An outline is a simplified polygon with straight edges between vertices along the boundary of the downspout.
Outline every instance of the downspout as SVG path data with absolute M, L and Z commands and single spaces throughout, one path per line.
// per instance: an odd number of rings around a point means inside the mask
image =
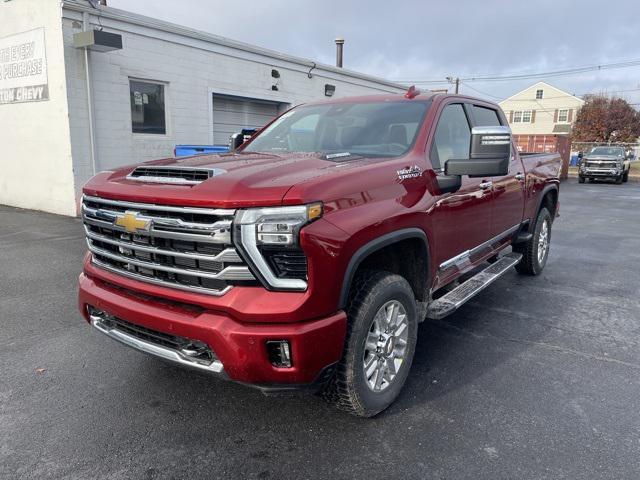
M 90 68 L 89 59 L 89 49 L 85 45 L 84 50 L 85 77 L 87 96 L 88 122 L 89 130 L 90 156 L 93 176 L 97 173 L 94 125 L 94 117 L 92 97 Z M 83 12 L 83 31 L 87 31 L 90 29 L 89 16 L 88 12 Z

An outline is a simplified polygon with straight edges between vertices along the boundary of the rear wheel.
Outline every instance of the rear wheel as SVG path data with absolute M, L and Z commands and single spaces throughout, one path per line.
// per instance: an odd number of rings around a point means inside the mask
M 546 208 L 542 208 L 539 213 L 535 224 L 533 234 L 531 239 L 525 243 L 513 245 L 514 251 L 523 255 L 522 261 L 516 265 L 516 269 L 520 274 L 539 275 L 545 267 L 548 258 L 551 232 L 552 219 L 550 213 Z
M 348 310 L 348 329 L 343 356 L 334 378 L 322 394 L 339 408 L 357 416 L 371 417 L 386 409 L 398 396 L 406 380 L 414 355 L 417 336 L 417 314 L 413 292 L 407 281 L 400 276 L 383 271 L 368 271 L 359 273 L 355 280 Z

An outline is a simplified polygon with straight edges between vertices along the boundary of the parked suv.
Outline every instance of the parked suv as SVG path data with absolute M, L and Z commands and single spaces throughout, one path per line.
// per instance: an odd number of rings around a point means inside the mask
M 623 147 L 609 146 L 599 146 L 593 148 L 589 153 L 582 158 L 579 169 L 579 183 L 584 183 L 587 178 L 591 182 L 597 179 L 613 179 L 618 184 L 628 181 L 630 166 L 630 160 L 627 156 Z
M 79 281 L 79 309 L 97 331 L 136 349 L 170 361 L 272 392 L 301 388 L 318 391 L 340 407 L 358 416 L 373 416 L 395 401 L 407 377 L 416 348 L 418 324 L 426 318 L 443 318 L 513 267 L 523 274 L 538 275 L 547 263 L 553 220 L 557 216 L 560 158 L 557 154 L 520 155 L 513 144 L 505 116 L 496 104 L 466 96 L 417 92 L 413 88 L 405 94 L 346 98 L 295 107 L 279 117 L 232 153 L 160 160 L 96 175 L 84 188 L 82 214 L 89 249 Z M 469 278 L 446 292 L 445 286 Z

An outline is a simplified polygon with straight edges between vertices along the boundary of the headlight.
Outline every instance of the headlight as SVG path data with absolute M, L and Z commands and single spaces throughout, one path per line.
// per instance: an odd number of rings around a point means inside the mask
M 239 210 L 236 214 L 234 222 L 234 242 L 256 274 L 267 288 L 290 290 L 303 290 L 307 289 L 306 274 L 306 259 L 299 247 L 299 231 L 304 225 L 321 217 L 322 213 L 322 203 L 315 203 L 309 205 L 274 207 Z M 290 278 L 295 276 L 305 278 Z

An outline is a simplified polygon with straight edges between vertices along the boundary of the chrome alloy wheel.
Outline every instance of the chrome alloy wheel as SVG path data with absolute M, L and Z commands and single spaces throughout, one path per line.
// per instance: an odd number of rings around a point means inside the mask
M 544 220 L 543 224 L 539 233 L 538 242 L 538 247 L 537 256 L 538 262 L 541 266 L 545 259 L 549 246 L 549 220 Z
M 398 300 L 391 300 L 384 304 L 378 311 L 374 317 L 365 342 L 363 357 L 363 368 L 365 379 L 369 388 L 375 392 L 383 391 L 392 384 L 398 372 L 404 363 L 406 354 L 409 329 L 409 321 L 404 307 Z

